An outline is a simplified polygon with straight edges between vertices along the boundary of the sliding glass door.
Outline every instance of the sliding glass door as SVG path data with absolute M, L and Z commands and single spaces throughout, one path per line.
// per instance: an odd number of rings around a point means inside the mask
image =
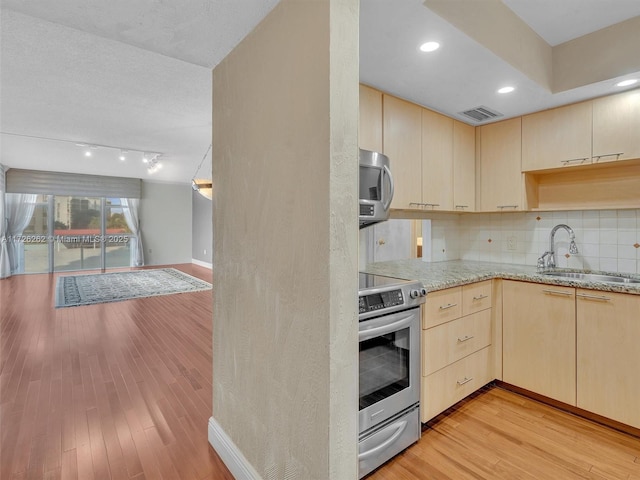
M 34 213 L 23 235 L 24 268 L 21 273 L 40 273 L 85 270 L 104 270 L 108 268 L 128 267 L 131 263 L 131 247 L 135 248 L 136 240 L 128 226 L 125 213 L 128 209 L 119 198 L 49 195 L 38 195 Z
M 102 269 L 102 249 L 100 240 L 101 236 L 102 214 L 101 198 L 96 197 L 54 196 L 54 271 L 61 271 L 95 269 Z

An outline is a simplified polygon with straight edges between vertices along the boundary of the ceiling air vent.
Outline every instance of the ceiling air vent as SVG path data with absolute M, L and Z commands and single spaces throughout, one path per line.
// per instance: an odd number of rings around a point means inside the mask
M 459 113 L 478 122 L 481 122 L 503 116 L 503 114 L 490 109 L 484 106 L 480 106 L 463 112 Z

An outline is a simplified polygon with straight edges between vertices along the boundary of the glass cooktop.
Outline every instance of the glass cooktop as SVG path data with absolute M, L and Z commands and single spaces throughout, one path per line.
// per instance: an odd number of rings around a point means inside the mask
M 390 277 L 383 276 L 364 273 L 359 273 L 359 291 L 362 292 L 362 291 L 370 288 L 386 286 L 399 286 L 408 284 L 416 282 Z

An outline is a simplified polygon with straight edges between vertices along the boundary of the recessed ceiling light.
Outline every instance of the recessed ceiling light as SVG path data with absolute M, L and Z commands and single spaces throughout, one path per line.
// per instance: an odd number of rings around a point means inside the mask
M 92 152 L 90 150 L 86 150 L 84 153 L 84 154 L 86 157 L 90 157 L 92 156 Z
M 498 91 L 498 93 L 503 94 L 514 92 L 515 88 L 511 86 L 506 86 L 501 88 Z
M 423 52 L 432 52 L 436 50 L 441 46 L 438 42 L 431 41 L 429 42 L 424 43 L 418 48 Z
M 628 79 L 630 80 L 625 80 L 620 82 L 616 84 L 616 86 L 621 87 L 629 86 L 634 84 L 638 82 L 638 80 L 636 79 Z

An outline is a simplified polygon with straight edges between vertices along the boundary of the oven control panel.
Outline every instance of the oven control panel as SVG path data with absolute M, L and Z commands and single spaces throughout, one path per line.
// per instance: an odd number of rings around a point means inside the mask
M 359 314 L 377 311 L 386 308 L 403 305 L 405 303 L 401 288 L 396 290 L 391 290 L 378 293 L 373 293 L 359 296 Z

